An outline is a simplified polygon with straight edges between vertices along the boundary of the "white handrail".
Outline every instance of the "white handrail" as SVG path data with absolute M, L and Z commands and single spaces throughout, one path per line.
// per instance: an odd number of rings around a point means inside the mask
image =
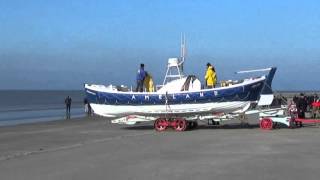
M 259 69 L 251 70 L 247 70 L 235 72 L 236 74 L 247 73 L 258 72 L 269 71 L 273 68 L 267 68 L 263 69 Z

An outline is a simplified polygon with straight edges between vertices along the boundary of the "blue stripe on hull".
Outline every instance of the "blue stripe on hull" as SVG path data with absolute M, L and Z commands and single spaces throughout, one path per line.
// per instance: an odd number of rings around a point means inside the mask
M 160 105 L 165 104 L 167 97 L 168 101 L 168 104 L 187 104 L 194 103 L 217 102 L 244 101 L 256 101 L 259 97 L 262 89 L 264 85 L 263 81 L 253 83 L 238 87 L 223 89 L 202 90 L 198 92 L 183 92 L 167 94 L 147 93 L 139 93 L 135 92 L 129 93 L 105 92 L 100 92 L 89 89 L 86 89 L 87 100 L 91 103 L 101 104 L 116 105 Z

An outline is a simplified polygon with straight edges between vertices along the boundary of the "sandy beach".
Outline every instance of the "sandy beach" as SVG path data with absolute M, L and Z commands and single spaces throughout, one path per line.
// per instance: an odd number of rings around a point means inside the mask
M 320 0 L 296 1 L 245 1 L 193 0 L 151 1 L 146 0 L 96 1 L 78 0 L 72 1 L 0 0 L 0 180 L 169 180 L 320 180 L 320 80 L 319 76 L 320 64 L 320 22 Z
M 270 131 L 263 131 L 258 128 L 257 121 L 252 120 L 248 128 L 241 128 L 238 122 L 230 122 L 220 127 L 211 127 L 202 125 L 196 130 L 181 132 L 168 131 L 161 133 L 154 131 L 152 124 L 133 126 L 115 125 L 110 123 L 107 119 L 95 117 L 4 127 L 0 127 L 0 169 L 1 179 L 119 179 L 239 179 L 319 179 L 320 155 L 320 130 L 318 126 L 309 126 L 297 129 L 291 129 L 283 128 Z

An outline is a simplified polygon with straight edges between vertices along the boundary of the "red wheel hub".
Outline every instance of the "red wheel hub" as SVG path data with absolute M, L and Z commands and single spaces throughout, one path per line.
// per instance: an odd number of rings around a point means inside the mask
M 260 120 L 260 128 L 264 130 L 271 130 L 273 127 L 273 123 L 271 119 L 269 118 L 264 118 Z
M 166 130 L 169 125 L 169 122 L 165 119 L 160 118 L 156 120 L 154 124 L 154 128 L 158 131 L 162 131 Z
M 182 119 L 178 118 L 180 119 L 176 119 L 171 123 L 173 124 L 171 124 L 174 130 L 179 131 L 185 131 L 187 127 L 187 121 L 184 119 Z

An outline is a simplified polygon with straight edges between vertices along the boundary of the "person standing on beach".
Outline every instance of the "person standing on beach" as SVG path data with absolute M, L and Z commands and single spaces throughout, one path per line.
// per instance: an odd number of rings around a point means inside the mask
M 70 96 L 67 96 L 66 100 L 65 98 L 66 110 L 66 118 L 69 119 L 70 119 L 71 115 L 71 106 L 72 100 Z
M 88 101 L 86 97 L 84 100 L 84 103 L 85 113 L 89 114 L 88 107 Z
M 137 76 L 136 78 L 137 82 L 136 92 L 143 92 L 143 86 L 146 75 L 146 73 L 144 69 L 144 64 L 140 64 L 140 68 L 138 69 Z
M 296 105 L 297 107 L 298 118 L 304 119 L 305 117 L 305 113 L 307 109 L 307 100 L 303 93 L 301 93 Z M 302 123 L 300 122 L 299 121 L 299 126 L 302 127 Z
M 90 104 L 87 99 L 87 98 L 84 99 L 85 113 L 89 116 L 93 115 L 92 114 L 92 110 Z

